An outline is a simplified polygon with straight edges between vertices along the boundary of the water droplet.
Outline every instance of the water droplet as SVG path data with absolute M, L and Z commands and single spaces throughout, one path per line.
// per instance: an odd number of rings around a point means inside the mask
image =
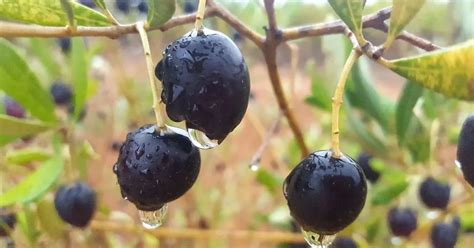
M 249 166 L 249 169 L 254 172 L 258 171 L 260 167 L 260 164 L 257 162 L 253 163 L 252 162 Z
M 433 220 L 439 217 L 441 213 L 441 211 L 435 210 L 431 210 L 427 212 L 426 213 L 426 217 L 431 220 Z
M 138 160 L 144 155 L 145 151 L 145 144 L 141 144 L 141 146 L 135 150 L 135 155 L 137 160 Z
M 164 218 L 166 215 L 167 209 L 168 207 L 166 203 L 163 207 L 155 211 L 146 211 L 138 210 L 140 219 L 144 228 L 149 229 L 153 229 L 157 228 L 161 226 Z
M 150 154 L 147 154 L 146 157 L 149 161 L 150 160 L 154 157 Z M 159 146 L 158 149 L 159 151 Z
M 457 160 L 454 161 L 454 162 L 457 168 L 461 169 L 462 167 L 461 163 Z
M 117 174 L 118 170 L 118 167 L 116 163 L 113 167 L 113 173 L 116 174 Z
M 304 238 L 310 246 L 312 248 L 326 248 L 334 241 L 335 237 L 335 235 L 322 235 L 308 231 L 306 231 L 302 229 L 302 232 L 304 236 Z
M 197 130 L 189 128 L 187 129 L 189 136 L 189 138 L 193 144 L 194 145 L 200 149 L 211 149 L 217 146 L 218 145 L 218 141 L 209 139 L 204 133 L 198 130 Z

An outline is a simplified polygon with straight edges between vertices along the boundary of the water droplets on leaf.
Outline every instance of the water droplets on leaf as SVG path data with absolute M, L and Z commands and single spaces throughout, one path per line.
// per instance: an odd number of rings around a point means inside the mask
M 148 211 L 138 210 L 139 214 L 140 220 L 144 228 L 149 229 L 153 229 L 157 228 L 161 226 L 166 215 L 168 206 L 169 205 L 165 204 L 159 209 L 155 211 Z

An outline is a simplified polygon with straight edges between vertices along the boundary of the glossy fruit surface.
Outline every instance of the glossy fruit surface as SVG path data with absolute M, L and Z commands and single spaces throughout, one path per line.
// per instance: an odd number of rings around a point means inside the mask
M 410 236 L 411 233 L 416 230 L 417 226 L 417 217 L 414 211 L 410 209 L 406 208 L 393 208 L 389 210 L 387 218 L 389 227 L 393 235 L 397 236 L 406 237 Z
M 59 105 L 63 105 L 70 104 L 73 96 L 72 90 L 70 86 L 61 81 L 55 81 L 50 87 L 50 93 L 53 98 L 54 102 Z
M 284 192 L 291 214 L 304 230 L 319 234 L 330 235 L 337 233 L 346 227 L 354 221 L 362 210 L 365 203 L 367 192 L 366 180 L 361 168 L 357 165 L 355 161 L 349 157 L 344 155 L 338 159 L 331 157 L 332 153 L 329 149 L 312 153 L 296 166 L 288 176 L 285 181 L 284 188 Z
M 451 187 L 447 184 L 442 183 L 437 181 L 431 177 L 427 177 L 421 184 L 419 188 L 419 194 L 420 198 L 425 205 L 429 208 L 440 209 L 446 209 L 449 202 L 450 196 Z
M 18 118 L 25 118 L 26 114 L 25 109 L 16 102 L 16 101 L 9 97 L 5 97 L 4 100 L 5 113 L 6 115 Z
M 8 213 L 6 212 L 2 209 L 0 209 L 0 240 L 2 236 L 3 237 L 8 236 L 9 232 L 13 230 L 15 226 L 16 222 L 16 215 L 13 213 Z
M 346 237 L 337 237 L 334 241 L 329 247 L 332 248 L 356 248 L 358 247 L 354 240 L 350 238 Z
M 431 241 L 434 248 L 454 248 L 457 242 L 458 236 L 458 231 L 452 224 L 444 223 L 437 223 L 432 227 L 431 234 Z
M 457 150 L 457 159 L 459 162 L 465 179 L 470 185 L 474 187 L 474 127 L 474 115 L 470 115 L 464 122 L 460 132 Z
M 357 162 L 364 172 L 365 175 L 367 179 L 368 180 L 372 183 L 376 183 L 378 180 L 380 176 L 380 173 L 372 168 L 371 164 L 372 156 L 366 153 L 361 153 L 358 157 Z
M 114 172 L 116 173 L 123 197 L 136 205 L 138 209 L 146 211 L 152 211 L 160 209 L 166 203 L 175 200 L 181 196 L 190 189 L 196 180 L 200 169 L 200 154 L 198 148 L 193 146 L 189 138 L 183 135 L 171 132 L 165 132 L 163 135 L 157 132 L 154 125 L 146 125 L 128 134 L 126 140 L 121 148 L 117 163 L 114 167 Z
M 87 226 L 92 218 L 96 209 L 96 194 L 94 190 L 87 184 L 82 182 L 78 182 L 73 184 L 62 186 L 59 189 L 56 193 L 54 201 L 54 204 L 58 214 L 64 221 L 74 226 L 82 228 Z
M 247 108 L 250 90 L 250 83 L 247 65 L 238 47 L 226 36 L 219 32 L 205 29 L 202 34 L 188 33 L 169 45 L 165 50 L 163 59 L 158 64 L 155 71 L 156 77 L 163 82 L 162 100 L 166 105 L 167 114 L 174 122 L 185 121 L 187 127 L 204 132 L 209 139 L 221 141 L 239 124 L 243 117 Z

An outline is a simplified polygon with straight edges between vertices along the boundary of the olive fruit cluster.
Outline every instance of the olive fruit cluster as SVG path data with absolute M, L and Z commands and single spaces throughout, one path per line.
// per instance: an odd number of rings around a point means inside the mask
M 462 171 L 465 179 L 470 185 L 474 187 L 474 152 L 473 154 L 474 148 L 474 115 L 470 115 L 464 122 L 459 136 L 459 141 L 457 151 L 457 159 L 461 166 Z
M 200 169 L 200 155 L 199 151 L 186 136 L 169 131 L 165 132 L 161 132 L 153 125 L 145 125 L 137 130 L 130 132 L 121 148 L 117 162 L 114 166 L 114 172 L 117 176 L 121 191 L 122 196 L 129 201 L 135 204 L 138 209 L 144 211 L 154 211 L 162 208 L 163 205 L 180 197 L 192 187 L 198 176 Z
M 220 32 L 205 29 L 200 32 L 190 32 L 168 45 L 164 52 L 163 58 L 156 67 L 155 72 L 156 76 L 163 84 L 162 100 L 166 105 L 166 112 L 170 119 L 177 122 L 185 121 L 187 128 L 202 131 L 208 138 L 222 142 L 225 138 L 241 121 L 247 108 L 250 90 L 250 80 L 247 66 L 239 49 L 230 38 Z
M 391 208 L 388 213 L 387 218 L 388 224 L 391 231 L 394 236 L 405 237 L 409 237 L 413 231 L 415 231 L 417 227 L 417 215 L 412 209 L 408 208 Z
M 451 189 L 450 185 L 442 183 L 438 181 L 431 177 L 427 177 L 421 184 L 419 188 L 419 195 L 421 199 L 425 206 L 432 209 L 446 209 L 449 202 Z
M 2 237 L 9 236 L 9 233 L 14 229 L 16 222 L 16 215 L 13 213 L 6 212 L 6 210 L 2 209 L 0 209 L 0 240 L 1 238 Z
M 332 235 L 342 230 L 354 221 L 364 207 L 367 193 L 367 186 L 365 177 L 362 170 L 353 159 L 347 156 L 343 155 L 339 158 L 332 157 L 332 151 L 328 150 L 322 150 L 309 155 L 295 167 L 287 177 L 284 184 L 284 194 L 286 199 L 292 216 L 301 226 L 303 230 L 323 235 Z
M 54 202 L 55 207 L 58 214 L 62 220 L 76 227 L 83 228 L 87 226 L 92 218 L 96 209 L 96 194 L 94 190 L 87 184 L 80 182 L 78 182 L 73 184 L 61 186 L 56 193 L 55 197 Z

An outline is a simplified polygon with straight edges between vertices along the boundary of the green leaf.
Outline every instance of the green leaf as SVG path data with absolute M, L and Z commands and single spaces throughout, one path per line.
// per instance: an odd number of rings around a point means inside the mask
M 401 172 L 392 170 L 385 170 L 381 181 L 374 190 L 371 200 L 372 205 L 384 205 L 388 204 L 406 190 L 409 185 L 405 175 Z
M 273 194 L 280 190 L 283 183 L 283 179 L 279 177 L 276 176 L 270 172 L 260 167 L 258 171 L 256 173 L 256 178 L 259 183 L 264 186 L 267 190 Z
M 17 203 L 28 203 L 34 201 L 39 198 L 48 191 L 51 186 L 55 183 L 62 171 L 64 166 L 64 162 L 61 157 L 59 153 L 57 155 L 44 163 L 31 174 L 25 178 L 18 184 L 14 187 L 10 189 L 0 196 L 0 207 L 11 205 Z
M 376 218 L 370 221 L 366 226 L 366 238 L 369 243 L 372 243 L 380 232 L 382 221 L 380 218 L 381 217 L 376 217 Z
M 30 69 L 25 59 L 18 54 L 10 43 L 4 40 L 0 40 L 0 90 L 2 90 L 8 95 L 13 98 L 34 116 L 43 121 L 48 122 L 55 122 L 56 120 L 53 103 L 50 94 L 42 88 L 37 77 Z
M 474 39 L 462 44 L 438 51 L 428 53 L 418 56 L 389 61 L 388 66 L 390 69 L 402 76 L 424 87 L 440 93 L 447 96 L 467 100 L 474 100 L 474 71 L 472 66 L 474 55 Z
M 53 126 L 43 123 L 36 121 L 24 119 L 21 119 L 5 115 L 0 115 L 0 135 L 11 136 L 17 137 L 17 138 L 39 133 L 43 132 L 52 128 Z
M 74 27 L 76 26 L 74 18 L 74 11 L 72 7 L 71 2 L 70 0 L 60 0 L 61 4 L 61 6 L 63 10 L 66 14 L 68 20 L 69 26 Z
M 422 94 L 423 90 L 419 85 L 409 82 L 407 82 L 398 101 L 396 112 L 396 131 L 399 145 L 405 144 L 404 143 L 407 131 L 414 118 L 413 109 L 416 103 Z
M 413 124 L 411 124 L 408 131 L 406 136 L 411 138 L 407 140 L 405 145 L 409 150 L 412 158 L 414 162 L 426 162 L 430 157 L 430 149 L 431 151 L 430 142 L 430 136 L 429 129 L 423 126 L 420 120 L 415 116 L 414 116 L 413 120 Z
M 64 12 L 60 1 L 56 1 L 50 0 L 46 1 L 30 0 L 2 0 L 0 6 L 0 19 L 4 19 L 21 22 L 35 24 L 50 26 L 66 26 L 68 23 L 68 18 L 66 13 Z M 111 24 L 107 17 L 98 12 L 80 4 L 72 0 L 70 4 L 74 13 L 74 19 L 77 25 L 84 26 L 107 26 Z
M 387 38 L 383 46 L 387 49 L 391 45 L 398 35 L 413 18 L 417 14 L 424 4 L 426 0 L 393 0 L 393 5 L 391 14 L 389 30 L 388 33 Z
M 346 109 L 347 120 L 352 131 L 354 131 L 356 135 L 360 138 L 363 143 L 371 149 L 378 152 L 382 154 L 386 152 L 386 147 L 384 143 L 379 139 L 371 133 L 369 131 L 366 126 L 361 120 L 356 117 L 347 100 L 346 100 L 344 105 Z
M 155 28 L 159 27 L 167 21 L 172 17 L 175 11 L 175 0 L 147 0 L 148 4 L 148 12 L 147 23 L 150 28 Z
M 319 75 L 314 72 L 310 74 L 312 75 L 311 76 L 312 86 L 311 84 L 312 91 L 312 95 L 306 98 L 305 102 L 309 104 L 320 108 L 323 110 L 330 112 L 332 107 L 331 105 L 332 101 L 331 98 L 331 94 L 329 91 L 326 87 L 327 84 L 322 79 Z
M 347 83 L 345 94 L 349 100 L 350 104 L 360 109 L 375 119 L 381 127 L 386 131 L 389 127 L 389 121 L 387 111 L 384 107 L 392 108 L 392 102 L 381 98 L 375 88 L 366 65 L 365 61 L 360 60 L 353 66 L 350 77 Z
M 30 50 L 45 68 L 48 74 L 49 81 L 59 78 L 61 74 L 61 68 L 55 60 L 53 55 L 51 57 L 51 51 L 52 49 L 49 42 L 45 39 L 34 38 L 30 39 Z
M 363 1 L 361 0 L 327 0 L 335 12 L 355 35 L 357 39 L 361 45 L 364 40 L 362 32 L 362 23 Z
M 19 138 L 15 136 L 4 135 L 0 135 L 0 147 L 8 144 L 16 140 L 17 139 Z
M 17 213 L 17 220 L 19 228 L 27 239 L 29 243 L 29 247 L 37 247 L 37 242 L 40 235 L 40 231 L 38 230 L 37 221 L 36 215 L 32 212 L 31 207 L 29 204 L 25 204 L 20 212 Z
M 72 50 L 71 52 L 73 84 L 74 90 L 74 116 L 77 121 L 83 108 L 88 91 L 88 62 L 86 59 L 86 50 L 83 38 L 72 38 Z
M 25 148 L 27 149 L 18 150 L 14 150 L 10 151 L 6 154 L 5 158 L 8 163 L 14 164 L 18 164 L 20 165 L 29 163 L 35 161 L 42 162 L 47 160 L 51 158 L 51 154 L 48 152 L 44 150 L 37 148 Z
M 94 2 L 96 5 L 97 6 L 103 10 L 107 10 L 106 4 L 105 4 L 104 0 L 94 0 Z
M 39 222 L 41 229 L 47 233 L 49 237 L 55 239 L 59 239 L 65 236 L 66 231 L 66 227 L 64 223 L 60 218 L 54 206 L 53 202 L 45 199 L 41 201 L 37 204 L 37 214 Z

